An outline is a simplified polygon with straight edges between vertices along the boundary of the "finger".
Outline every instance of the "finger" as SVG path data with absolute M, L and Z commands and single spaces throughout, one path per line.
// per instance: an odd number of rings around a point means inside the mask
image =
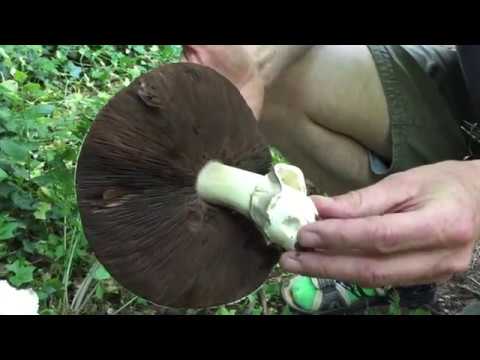
M 397 209 L 403 205 L 407 205 L 411 202 L 415 188 L 414 186 L 407 186 L 406 182 L 402 180 L 403 175 L 397 174 L 397 176 L 392 176 L 381 181 L 373 185 L 360 190 L 350 192 L 346 194 L 334 197 L 312 196 L 314 202 L 321 218 L 352 218 L 379 215 L 390 212 L 394 209 Z
M 327 255 L 322 253 L 290 252 L 283 254 L 280 263 L 283 269 L 289 272 L 309 276 L 336 280 L 351 283 L 356 283 L 362 287 L 409 286 L 432 283 L 444 279 L 456 270 L 452 261 L 445 261 L 450 254 L 444 251 L 440 251 L 435 253 L 427 252 L 408 254 L 386 258 L 358 257 L 346 255 Z
M 425 211 L 417 211 L 415 212 L 401 213 L 353 219 L 328 219 L 309 224 L 300 229 L 298 236 L 299 245 L 305 248 L 319 249 L 334 253 L 348 253 L 354 250 L 366 254 L 376 255 L 381 254 L 391 254 L 409 251 L 420 251 L 448 245 L 436 236 L 444 224 L 434 223 L 438 216 Z

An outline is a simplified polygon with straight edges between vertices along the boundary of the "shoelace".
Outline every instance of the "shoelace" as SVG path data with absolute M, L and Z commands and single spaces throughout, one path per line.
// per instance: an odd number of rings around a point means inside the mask
M 342 287 L 347 291 L 359 298 L 372 298 L 372 294 L 367 294 L 359 285 L 351 284 L 340 281 L 329 279 L 316 279 L 317 284 L 319 289 L 324 289 L 330 287 L 335 288 L 337 284 Z M 380 294 L 376 289 L 375 291 L 376 295 L 380 295 L 388 297 L 391 297 L 392 293 L 390 288 L 382 288 L 384 294 Z
M 354 294 L 356 296 L 360 298 L 363 297 L 372 297 L 367 294 L 366 294 L 362 288 L 356 285 L 346 283 L 342 282 L 338 282 L 339 284 L 347 290 Z
M 365 293 L 361 287 L 343 282 L 329 279 L 316 279 L 318 284 L 318 288 L 321 289 L 329 287 L 335 287 L 336 284 L 338 284 L 348 291 L 352 293 L 356 296 L 360 298 L 361 297 L 372 297 Z

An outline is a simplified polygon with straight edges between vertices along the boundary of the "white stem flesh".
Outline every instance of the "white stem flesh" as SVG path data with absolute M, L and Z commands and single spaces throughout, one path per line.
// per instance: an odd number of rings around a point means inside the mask
M 262 185 L 267 186 L 268 181 L 264 176 L 251 172 L 225 165 L 219 162 L 211 161 L 200 172 L 197 179 L 196 190 L 200 197 L 207 202 L 213 204 L 227 207 L 235 210 L 245 216 L 250 217 L 250 211 L 251 197 L 257 187 Z

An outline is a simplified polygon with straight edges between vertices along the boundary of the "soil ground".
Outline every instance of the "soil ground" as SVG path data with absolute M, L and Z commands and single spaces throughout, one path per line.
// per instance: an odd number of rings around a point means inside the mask
M 432 313 L 437 314 L 452 315 L 461 313 L 464 308 L 476 301 L 480 301 L 480 243 L 479 243 L 473 257 L 470 269 L 467 273 L 456 277 L 450 281 L 440 286 L 439 286 L 437 299 L 432 309 Z

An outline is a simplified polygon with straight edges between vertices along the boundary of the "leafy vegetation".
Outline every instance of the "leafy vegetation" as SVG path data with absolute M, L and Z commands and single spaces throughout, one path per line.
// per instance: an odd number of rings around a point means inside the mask
M 123 46 L 33 46 L 0 46 L 0 278 L 6 278 L 14 287 L 33 287 L 40 297 L 41 314 L 149 314 L 169 312 L 133 295 L 117 284 L 91 254 L 81 227 L 74 189 L 74 170 L 80 146 L 98 110 L 121 88 L 128 85 L 134 78 L 160 64 L 177 61 L 182 49 L 176 45 L 160 46 L 133 45 Z M 286 275 L 277 270 L 272 278 L 259 290 L 236 304 L 198 312 L 189 310 L 185 313 L 229 315 L 246 314 L 291 314 L 280 298 L 280 280 Z M 277 150 L 272 149 L 275 162 L 286 161 Z
M 0 278 L 7 278 L 12 285 L 33 287 L 40 296 L 42 314 L 89 313 L 106 313 L 125 303 L 132 296 L 118 286 L 104 269 L 98 265 L 89 251 L 80 223 L 74 189 L 74 170 L 79 148 L 97 112 L 116 91 L 144 72 L 159 64 L 177 60 L 180 54 L 179 46 L 137 46 L 0 46 Z M 138 305 L 149 306 L 146 302 L 138 300 Z

